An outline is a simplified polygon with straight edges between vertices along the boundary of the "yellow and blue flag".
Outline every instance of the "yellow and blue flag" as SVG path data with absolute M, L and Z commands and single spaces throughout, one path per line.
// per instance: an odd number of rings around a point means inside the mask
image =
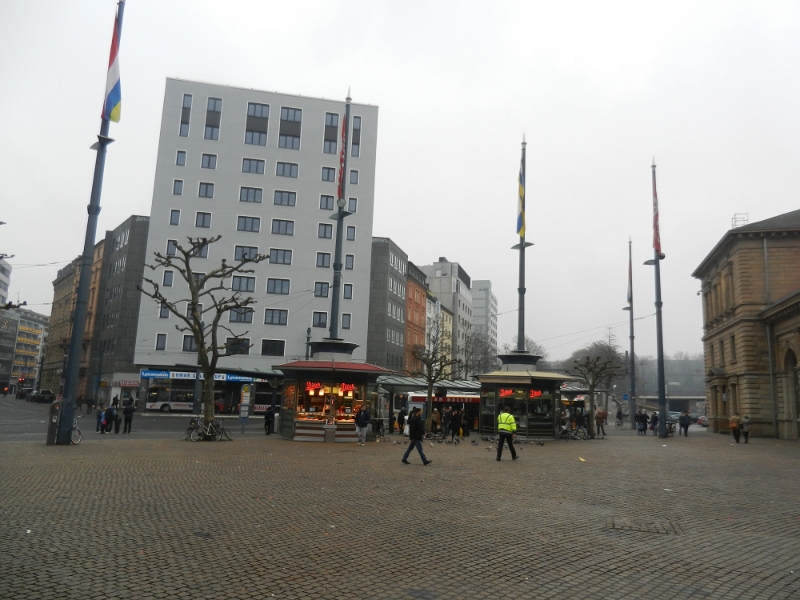
M 121 28 L 120 15 L 118 10 L 115 20 L 110 53 L 106 90 L 106 96 L 101 117 L 104 120 L 119 122 L 120 118 L 121 104 L 121 90 L 119 64 L 118 56 L 121 33 Z
M 517 234 L 521 237 L 525 238 L 525 228 L 526 230 L 525 221 L 525 157 L 523 152 L 521 160 L 519 176 L 519 201 L 517 223 Z

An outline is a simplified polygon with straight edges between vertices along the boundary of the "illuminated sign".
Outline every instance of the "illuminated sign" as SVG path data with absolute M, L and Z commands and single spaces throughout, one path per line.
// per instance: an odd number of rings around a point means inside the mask
M 543 392 L 540 390 L 530 390 L 529 394 L 529 398 L 533 399 L 542 396 Z
M 510 397 L 514 395 L 514 390 L 512 389 L 502 389 L 502 387 L 499 391 L 499 397 L 502 398 Z
M 319 389 L 322 387 L 320 382 L 309 382 L 311 381 L 307 382 L 305 387 L 306 391 L 311 391 Z
M 343 383 L 340 384 L 340 389 L 342 392 L 346 392 L 355 391 L 355 384 Z

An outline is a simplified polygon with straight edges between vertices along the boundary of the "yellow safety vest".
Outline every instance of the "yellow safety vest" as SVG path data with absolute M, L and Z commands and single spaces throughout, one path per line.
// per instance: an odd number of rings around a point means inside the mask
M 511 433 L 516 431 L 516 423 L 514 417 L 510 414 L 505 412 L 501 412 L 498 418 L 498 430 L 502 432 L 507 432 Z

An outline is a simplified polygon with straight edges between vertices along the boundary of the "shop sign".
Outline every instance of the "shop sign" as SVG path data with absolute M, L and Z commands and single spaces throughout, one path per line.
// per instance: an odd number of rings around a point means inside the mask
M 322 386 L 320 382 L 313 382 L 309 381 L 307 382 L 306 383 L 305 390 L 308 392 L 320 389 L 322 388 Z
M 539 397 L 543 395 L 543 392 L 540 390 L 530 390 L 529 394 L 529 398 L 533 399 Z
M 515 390 L 511 389 L 505 389 L 501 388 L 499 391 L 499 397 L 501 398 L 505 398 L 514 396 L 515 392 Z
M 142 369 L 140 372 L 140 376 L 143 378 L 155 378 L 166 379 L 170 378 L 170 372 L 166 371 L 150 370 Z
M 355 384 L 344 383 L 340 383 L 340 391 L 345 392 L 355 391 Z
M 138 381 L 121 380 L 116 382 L 112 382 L 113 387 L 114 386 L 123 387 L 136 387 L 140 386 Z

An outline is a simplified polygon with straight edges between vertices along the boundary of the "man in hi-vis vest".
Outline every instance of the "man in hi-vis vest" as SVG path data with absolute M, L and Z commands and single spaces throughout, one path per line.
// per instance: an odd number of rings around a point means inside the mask
M 512 456 L 512 461 L 518 458 L 513 444 L 513 440 L 516 430 L 516 423 L 514 417 L 510 414 L 508 406 L 504 406 L 498 418 L 498 430 L 499 438 L 497 450 L 497 456 L 496 460 L 500 462 L 505 442 L 507 442 Z

